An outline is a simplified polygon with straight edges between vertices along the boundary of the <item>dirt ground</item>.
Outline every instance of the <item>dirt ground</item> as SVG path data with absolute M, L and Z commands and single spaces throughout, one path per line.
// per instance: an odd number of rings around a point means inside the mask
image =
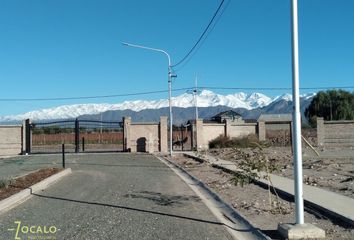
M 14 194 L 35 184 L 52 175 L 61 171 L 63 169 L 55 168 L 45 168 L 18 178 L 14 179 L 1 179 L 0 192 L 0 200 L 4 199 Z
M 180 155 L 174 157 L 173 161 L 188 171 L 189 173 L 205 183 L 209 187 L 219 194 L 224 200 L 230 204 L 256 227 L 260 228 L 267 235 L 274 239 L 281 239 L 276 230 L 278 223 L 293 223 L 295 218 L 294 213 L 294 203 L 285 199 L 280 198 L 278 202 L 275 194 L 271 194 L 267 189 L 255 184 L 247 184 L 242 187 L 234 184 L 233 175 L 212 167 L 206 163 L 200 163 Z M 326 239 L 353 239 L 354 233 L 353 229 L 340 222 L 333 222 L 321 214 L 311 209 L 306 209 L 305 216 L 305 222 L 318 226 L 326 231 Z
M 307 147 L 303 147 L 303 165 L 304 183 L 310 185 L 330 190 L 349 197 L 354 198 L 354 150 L 343 150 L 337 149 L 325 150 L 317 150 L 321 157 L 318 157 L 314 151 Z M 254 148 L 237 148 L 212 149 L 207 153 L 217 158 L 234 162 L 238 164 L 240 160 L 245 158 L 250 159 L 258 159 L 262 154 L 268 157 L 268 159 L 276 164 L 279 169 L 279 171 L 272 173 L 293 179 L 293 163 L 291 147 L 269 147 L 264 149 Z

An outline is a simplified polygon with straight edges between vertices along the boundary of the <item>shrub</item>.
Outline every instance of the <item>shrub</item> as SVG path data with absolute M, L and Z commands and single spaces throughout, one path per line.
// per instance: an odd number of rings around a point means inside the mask
M 266 142 L 260 142 L 258 139 L 257 135 L 251 134 L 250 135 L 244 136 L 237 138 L 231 138 L 227 136 L 223 136 L 221 135 L 213 140 L 209 142 L 209 148 L 231 148 L 229 147 L 238 148 L 245 148 L 252 147 L 250 148 L 258 147 L 260 144 L 262 147 L 266 147 L 270 145 Z
M 6 188 L 10 185 L 12 181 L 8 179 L 0 179 L 0 189 L 5 188 Z

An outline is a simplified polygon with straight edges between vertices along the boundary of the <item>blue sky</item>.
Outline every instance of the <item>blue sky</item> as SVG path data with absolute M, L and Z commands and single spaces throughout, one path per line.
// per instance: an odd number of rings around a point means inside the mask
M 167 60 L 162 54 L 133 48 L 123 47 L 119 42 L 124 41 L 163 49 L 169 52 L 174 63 L 180 60 L 197 40 L 219 4 L 221 0 L 153 0 L 149 1 L 135 0 L 126 1 L 88 0 L 60 0 L 55 1 L 41 0 L 1 0 L 0 5 L 0 66 L 1 98 L 39 98 L 85 96 L 116 94 L 162 90 L 167 90 Z M 232 87 L 291 87 L 290 0 L 228 0 L 226 9 L 199 49 L 186 64 L 176 68 L 178 77 L 173 84 L 173 88 L 192 87 L 197 73 L 201 86 Z M 299 0 L 300 87 L 348 86 L 354 84 L 354 0 Z M 0 115 L 17 114 L 36 109 L 76 103 L 117 103 L 126 100 L 167 98 L 167 93 L 140 96 L 120 97 L 108 99 L 32 102 L 0 102 Z M 274 91 L 256 90 L 270 96 L 277 96 L 285 91 Z M 222 94 L 232 93 L 239 90 L 213 90 Z M 303 94 L 315 90 L 303 90 Z M 174 91 L 173 95 L 182 94 Z

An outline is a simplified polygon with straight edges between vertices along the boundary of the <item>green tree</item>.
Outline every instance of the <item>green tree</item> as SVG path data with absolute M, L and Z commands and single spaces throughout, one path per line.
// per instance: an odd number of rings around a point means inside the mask
M 347 91 L 341 90 L 327 90 L 326 92 L 322 91 L 318 92 L 316 96 L 313 99 L 309 106 L 305 111 L 305 115 L 312 126 L 316 126 L 316 117 L 322 117 L 326 120 L 354 120 L 354 94 Z

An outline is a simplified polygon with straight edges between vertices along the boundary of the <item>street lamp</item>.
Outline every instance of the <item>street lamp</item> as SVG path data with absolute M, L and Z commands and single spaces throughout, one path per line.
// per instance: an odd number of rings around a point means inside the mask
M 153 48 L 139 45 L 123 42 L 121 43 L 125 46 L 139 48 L 153 51 L 160 52 L 166 55 L 168 59 L 168 78 L 169 98 L 169 121 L 170 129 L 169 140 L 170 154 L 171 158 L 173 153 L 172 146 L 173 148 L 172 137 L 172 133 L 173 129 L 172 127 L 173 123 L 172 116 L 172 103 L 171 98 L 172 92 L 171 94 L 172 88 L 172 78 L 178 77 L 176 75 L 172 74 L 171 59 L 169 54 L 165 51 L 161 49 Z
M 291 23 L 292 55 L 292 83 L 293 105 L 293 133 L 292 142 L 293 146 L 294 178 L 295 201 L 296 209 L 295 216 L 296 220 L 294 225 L 290 224 L 278 224 L 278 230 L 281 235 L 287 239 L 291 239 L 295 238 L 302 239 L 317 238 L 315 239 L 325 238 L 325 231 L 313 225 L 304 223 L 304 198 L 303 200 L 302 163 L 301 126 L 300 104 L 299 89 L 299 60 L 298 51 L 299 53 L 298 44 L 298 0 L 291 0 Z
M 304 204 L 303 197 L 302 164 L 301 127 L 300 101 L 299 98 L 299 68 L 298 45 L 298 9 L 297 0 L 292 0 L 291 8 L 292 24 L 292 77 L 293 107 L 293 128 L 294 136 L 293 134 L 294 162 L 294 179 L 295 187 L 296 220 L 296 224 L 304 224 Z

